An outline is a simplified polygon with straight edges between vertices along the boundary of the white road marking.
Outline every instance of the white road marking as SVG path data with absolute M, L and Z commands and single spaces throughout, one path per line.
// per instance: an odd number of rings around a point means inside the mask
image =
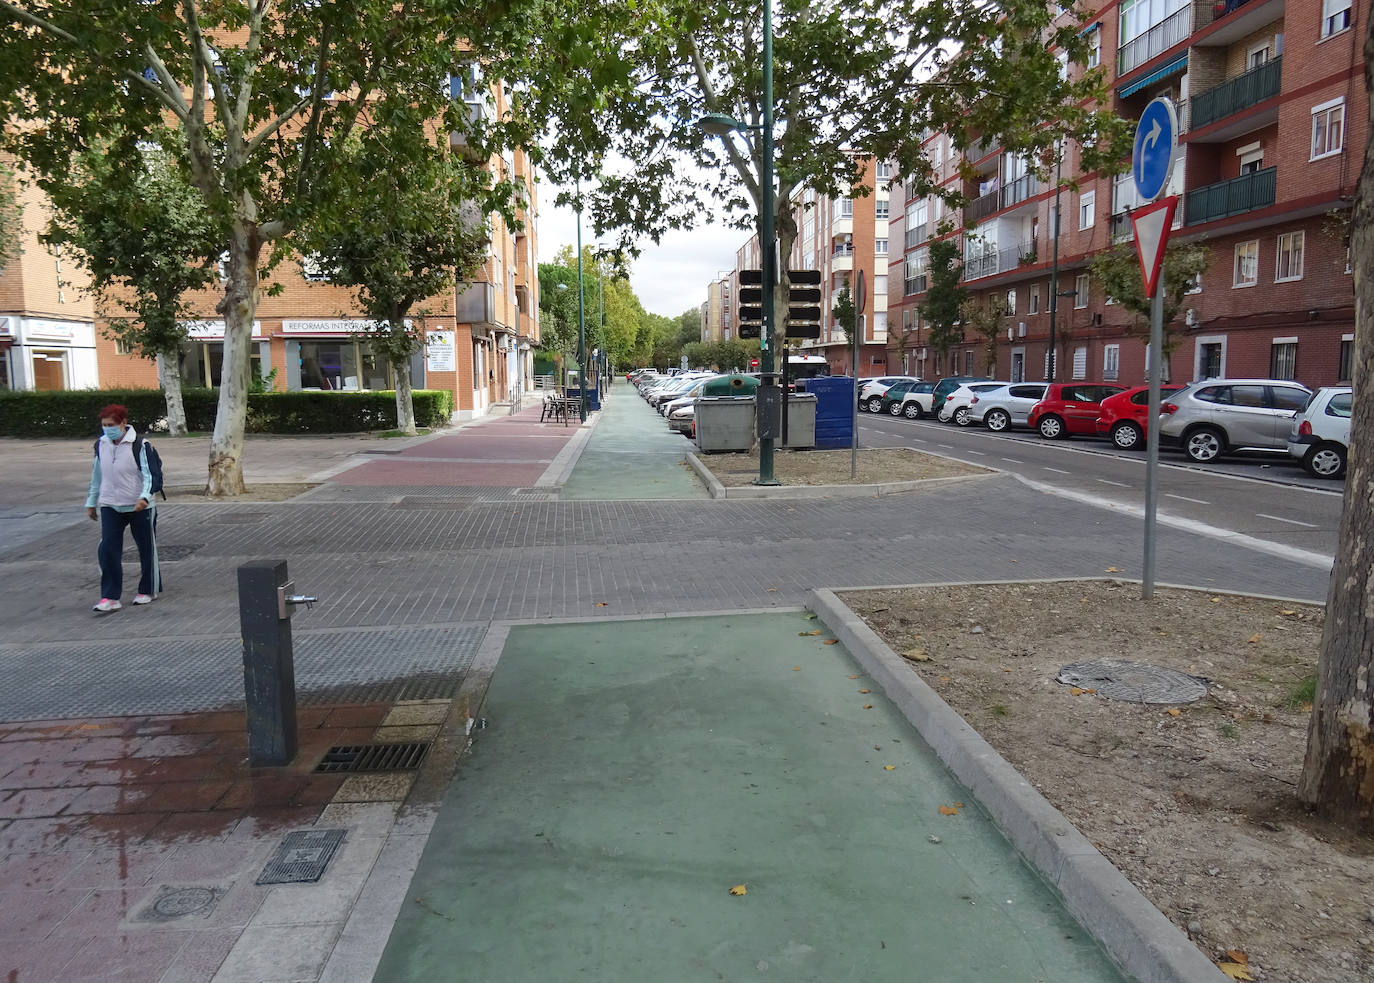
M 981 456 L 988 456 L 983 452 L 972 450 L 966 450 L 965 452 L 972 455 Z
M 1013 459 L 1004 457 L 1000 460 L 1011 463 L 1023 464 L 1024 462 L 1017 459 Z
M 1061 474 L 1069 474 L 1072 472 L 1046 466 L 1042 469 L 1049 471 Z
M 937 443 L 937 446 L 946 449 L 954 449 L 955 446 L 941 443 Z
M 1316 525 L 1300 521 L 1263 513 L 1255 513 L 1259 517 L 1269 519 L 1308 528 L 1317 528 Z
M 1166 493 L 1164 496 L 1176 499 L 1204 505 L 1210 505 L 1210 502 L 1206 501 L 1170 493 Z
M 1101 483 L 1107 484 L 1120 487 L 1131 487 L 1124 483 L 1106 479 L 1097 478 L 1095 480 Z

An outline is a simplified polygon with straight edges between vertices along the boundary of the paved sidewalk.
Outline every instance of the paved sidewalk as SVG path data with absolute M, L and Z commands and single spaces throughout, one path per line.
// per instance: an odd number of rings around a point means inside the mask
M 803 613 L 514 628 L 486 699 L 488 726 L 446 797 L 375 979 L 388 980 L 466 979 L 529 983 L 576 979 L 667 983 L 713 979 L 911 981 L 1088 983 L 1123 979 L 903 718 L 839 645 L 829 645 Z

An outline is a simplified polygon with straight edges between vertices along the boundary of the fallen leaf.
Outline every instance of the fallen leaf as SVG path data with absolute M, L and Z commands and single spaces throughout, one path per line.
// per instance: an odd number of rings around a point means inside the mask
M 955 802 L 954 805 L 958 808 L 962 808 L 964 807 L 964 803 L 960 802 Z
M 902 657 L 911 661 L 922 662 L 930 661 L 932 659 L 923 648 L 913 648 L 902 653 Z
M 833 645 L 838 644 L 839 639 L 828 639 L 824 641 L 824 645 Z
M 1253 644 L 1258 643 L 1261 639 L 1261 633 L 1257 632 L 1248 639 L 1248 643 Z
M 801 668 L 802 667 L 798 666 L 793 668 L 793 671 L 801 671 Z
M 858 691 L 858 692 L 862 694 L 867 694 L 871 692 L 871 690 L 869 689 L 862 689 Z
M 1090 688 L 1085 691 L 1089 694 L 1096 694 L 1097 690 L 1094 688 Z
M 873 704 L 867 704 L 862 707 L 866 710 L 873 708 Z
M 856 679 L 860 677 L 857 675 L 850 675 L 846 678 L 853 680 L 854 679 Z
M 1242 964 L 1226 961 L 1217 964 L 1221 972 L 1233 980 L 1242 981 L 1252 981 L 1253 977 L 1249 974 L 1246 966 Z
M 1181 715 L 1181 711 L 1175 708 L 1171 708 L 1165 711 L 1172 717 L 1178 717 Z
M 1105 572 L 1110 573 L 1115 573 L 1120 572 L 1118 567 L 1113 566 L 1105 569 Z
M 1081 695 L 1088 691 L 1078 687 L 1071 687 L 1070 691 L 1072 695 Z
M 942 675 L 938 677 L 938 681 L 945 682 L 952 682 L 952 677 L 946 675 Z
M 949 816 L 958 815 L 958 808 L 953 806 L 940 805 L 938 809 L 939 814 Z
M 733 896 L 743 896 L 747 894 L 747 889 L 745 884 L 740 884 L 729 888 L 729 894 Z
M 1221 603 L 1222 598 L 1218 597 L 1213 597 L 1210 599 L 1212 603 Z
M 1010 559 L 1008 562 L 1012 563 L 1016 563 L 1020 561 L 1014 559 Z
M 1284 609 L 1279 612 L 1282 616 L 1294 616 L 1298 613 L 1296 611 Z
M 1242 950 L 1236 949 L 1228 949 L 1225 953 L 1226 957 L 1231 961 L 1248 966 L 1248 954 Z
M 607 602 L 597 602 L 595 606 L 602 607 L 607 606 Z
M 818 616 L 814 613 L 812 613 L 807 616 L 807 620 L 816 620 Z
M 777 592 L 777 588 L 771 588 L 771 587 L 766 589 L 767 592 Z
M 799 636 L 802 637 L 816 636 L 821 634 L 820 628 L 815 630 L 799 632 Z
M 896 766 L 892 765 L 884 765 L 884 770 L 889 771 L 895 770 Z

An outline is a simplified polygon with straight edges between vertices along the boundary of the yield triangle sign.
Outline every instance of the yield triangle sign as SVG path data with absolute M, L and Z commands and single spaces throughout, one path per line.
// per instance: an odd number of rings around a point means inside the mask
M 1147 206 L 1140 207 L 1130 214 L 1144 283 L 1144 294 L 1148 299 L 1154 296 L 1179 196 L 1170 196 Z

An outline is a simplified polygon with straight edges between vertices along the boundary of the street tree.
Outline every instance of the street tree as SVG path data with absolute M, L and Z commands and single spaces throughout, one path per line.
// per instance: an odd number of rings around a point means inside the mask
M 411 316 L 432 313 L 420 306 L 455 288 L 483 264 L 490 241 L 488 216 L 494 212 L 513 222 L 516 186 L 504 181 L 493 182 L 491 173 L 433 141 L 407 117 L 397 126 L 375 124 L 359 132 L 339 156 L 329 179 L 318 182 L 318 200 L 291 243 L 335 285 L 356 288 L 361 308 L 371 322 L 369 344 L 388 361 L 394 374 L 398 429 L 409 435 L 416 434 L 410 360 L 423 347 L 423 333 Z
M 1148 344 L 1151 301 L 1144 293 L 1144 281 L 1135 245 L 1124 241 L 1093 257 L 1090 263 L 1090 273 L 1102 282 L 1106 294 L 1135 316 L 1127 332 L 1141 338 Z M 1195 286 L 1208 265 L 1209 249 L 1200 242 L 1167 244 L 1162 266 L 1163 288 L 1163 335 L 1161 345 L 1166 356 L 1172 353 L 1183 336 L 1173 326 L 1173 322 L 1183 308 L 1187 292 Z
M 5 160 L 0 159 L 0 272 L 22 253 L 23 214 L 19 198 L 19 186 L 14 167 Z
M 45 191 L 62 176 L 70 160 L 101 135 L 123 130 L 135 136 L 175 132 L 189 166 L 190 179 L 212 215 L 228 229 L 225 284 L 218 310 L 226 324 L 222 381 L 208 468 L 208 493 L 216 497 L 243 492 L 243 438 L 250 384 L 250 340 L 264 270 L 262 252 L 301 224 L 317 183 L 328 176 L 348 138 L 371 117 L 410 114 L 415 126 L 433 125 L 437 132 L 456 133 L 478 160 L 529 138 L 517 112 L 491 123 L 450 95 L 449 79 L 470 76 L 473 64 L 492 46 L 524 52 L 520 37 L 532 30 L 533 0 L 467 5 L 438 0 L 369 0 L 325 5 L 311 0 L 160 0 L 112 5 L 104 0 L 0 0 L 0 19 L 10 24 L 0 35 L 0 107 L 8 121 L 3 142 L 33 170 Z
M 941 239 L 931 243 L 927 270 L 928 286 L 925 298 L 918 306 L 918 310 L 928 329 L 927 338 L 929 345 L 934 348 L 941 361 L 950 348 L 963 340 L 964 330 L 960 319 L 969 294 L 961 281 L 963 270 L 958 247 L 952 239 Z
M 184 322 L 196 315 L 190 294 L 218 282 L 216 261 L 223 247 L 226 232 L 207 209 L 203 198 L 188 182 L 183 166 L 166 149 L 121 136 L 94 146 L 74 159 L 65 180 L 49 182 L 53 217 L 43 238 L 52 245 L 77 251 L 88 273 L 98 309 L 103 312 L 107 333 L 141 357 L 155 361 L 166 404 L 169 432 L 182 435 L 188 430 L 182 396 L 180 348 L 189 335 Z
M 849 286 L 847 282 L 836 292 L 831 314 L 844 333 L 845 340 L 852 346 L 854 338 L 856 312 L 854 300 Z
M 912 198 L 936 193 L 955 201 L 961 189 L 943 185 L 921 144 L 925 133 L 948 132 L 959 151 L 982 139 L 1039 161 L 1065 133 L 1081 143 L 1084 170 L 1116 167 L 1130 146 L 1126 122 L 1092 108 L 1106 100 L 1100 70 L 1061 72 L 1058 52 L 1083 65 L 1089 54 L 1077 17 L 1041 0 L 969 3 L 946 0 L 854 0 L 835 10 L 800 0 L 782 0 L 776 6 L 773 54 L 777 253 L 784 259 L 774 303 L 774 324 L 783 325 L 789 279 L 786 265 L 799 230 L 792 204 L 808 204 L 804 190 L 834 199 L 862 196 L 874 161 L 888 165 Z M 760 3 L 754 0 L 701 4 L 694 0 L 614 1 L 580 8 L 565 30 L 550 30 L 541 42 L 546 73 L 572 76 L 568 85 L 550 86 L 541 106 L 557 133 L 556 152 L 546 156 L 545 167 L 561 183 L 596 177 L 596 187 L 582 189 L 597 231 L 620 230 L 626 239 L 691 225 L 701 214 L 726 212 L 740 228 L 752 225 L 762 206 L 764 155 Z M 693 123 L 705 114 L 728 115 L 746 128 L 719 140 L 707 139 Z M 583 41 L 576 58 L 567 55 L 569 33 Z
M 1005 301 L 993 295 L 988 297 L 986 303 L 982 303 L 975 299 L 968 299 L 961 308 L 961 322 L 983 341 L 982 371 L 986 375 L 992 375 L 996 366 L 999 346 L 1006 324 L 1007 309 Z
M 1354 284 L 1356 319 L 1352 361 L 1352 381 L 1356 396 L 1353 405 L 1342 520 L 1329 589 L 1306 756 L 1297 791 L 1300 798 L 1325 814 L 1367 834 L 1374 831 L 1374 623 L 1374 439 L 1374 235 L 1374 128 L 1369 128 L 1351 223 L 1351 260 Z M 1374 22 L 1369 23 L 1363 41 L 1365 94 L 1374 96 Z

